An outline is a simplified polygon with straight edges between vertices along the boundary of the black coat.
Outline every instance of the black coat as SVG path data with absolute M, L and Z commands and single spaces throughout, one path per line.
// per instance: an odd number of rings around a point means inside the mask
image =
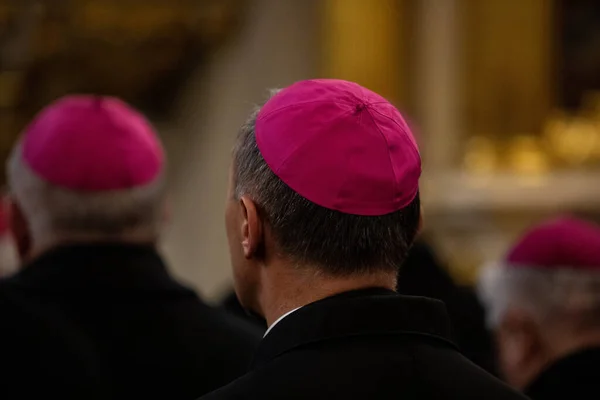
M 555 362 L 539 375 L 524 392 L 533 400 L 575 399 L 580 400 L 596 400 L 600 399 L 600 347 L 582 350 L 565 357 Z
M 399 272 L 397 291 L 401 294 L 427 297 L 440 300 L 445 303 L 452 325 L 452 339 L 458 346 L 462 354 L 481 367 L 492 373 L 496 374 L 495 358 L 492 337 L 485 325 L 485 312 L 472 288 L 458 286 L 435 255 L 433 251 L 426 242 L 419 240 L 412 247 L 405 262 Z M 265 332 L 267 323 L 260 317 L 250 313 L 242 308 L 233 290 L 222 300 L 222 306 L 226 311 L 246 320 Z
M 181 285 L 170 277 L 159 255 L 149 246 L 103 245 L 62 247 L 46 253 L 12 277 L 0 282 L 0 398 L 4 400 L 52 397 L 64 399 L 151 399 L 192 400 L 229 382 L 246 371 L 260 338 L 259 334 L 249 325 L 203 303 L 193 291 Z
M 310 304 L 290 314 L 273 327 L 261 343 L 251 372 L 223 388 L 205 396 L 201 400 L 229 399 L 284 400 L 353 399 L 406 399 L 517 400 L 523 397 L 463 357 L 449 339 L 449 323 L 443 304 L 439 301 L 418 297 L 401 296 L 392 291 L 381 289 L 371 289 L 345 293 Z

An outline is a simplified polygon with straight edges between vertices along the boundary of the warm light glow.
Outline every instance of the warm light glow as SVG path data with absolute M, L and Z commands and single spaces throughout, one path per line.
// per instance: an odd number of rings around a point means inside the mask
M 544 151 L 538 138 L 532 135 L 519 135 L 512 139 L 509 145 L 508 156 L 508 166 L 510 170 L 517 174 L 530 175 L 537 175 L 545 173 L 549 171 L 550 165 L 547 154 Z
M 592 121 L 588 119 L 580 117 L 565 117 L 565 118 L 554 120 L 550 120 L 544 133 L 549 143 L 551 153 L 563 161 L 570 165 L 580 165 L 590 160 L 599 141 L 600 132 Z
M 403 74 L 403 66 L 400 59 L 402 52 L 402 21 L 400 7 L 402 2 L 395 0 L 322 0 L 323 7 L 322 22 L 323 36 L 323 76 L 355 81 L 375 91 L 392 100 L 397 100 Z
M 485 137 L 477 136 L 469 139 L 466 146 L 466 151 L 464 161 L 464 168 L 470 173 L 477 174 L 487 174 L 495 172 L 498 167 L 498 163 L 497 150 L 492 140 Z

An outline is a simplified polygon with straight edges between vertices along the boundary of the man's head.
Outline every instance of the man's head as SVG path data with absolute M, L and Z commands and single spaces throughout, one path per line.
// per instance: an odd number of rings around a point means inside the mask
M 277 93 L 259 110 L 252 114 L 239 133 L 233 154 L 227 214 L 227 228 L 237 293 L 243 305 L 262 314 L 258 300 L 265 275 L 274 264 L 284 264 L 289 268 L 333 278 L 343 278 L 388 272 L 394 276 L 416 236 L 420 221 L 418 182 L 421 170 L 419 153 L 411 132 L 397 110 L 382 97 L 356 84 L 338 80 L 314 80 L 299 82 Z
M 28 126 L 13 150 L 7 166 L 10 195 L 10 227 L 22 258 L 30 257 L 32 252 L 63 242 L 94 241 L 137 241 L 150 242 L 156 239 L 164 210 L 164 157 L 162 147 L 151 126 L 141 114 L 116 98 L 87 96 L 69 96 L 55 102 L 40 112 Z
M 600 227 L 576 219 L 562 218 L 543 223 L 525 234 L 510 251 L 502 264 L 484 270 L 479 285 L 480 296 L 487 310 L 489 326 L 495 331 L 498 346 L 500 367 L 508 382 L 517 387 L 524 388 L 546 367 L 558 358 L 588 346 L 600 345 Z

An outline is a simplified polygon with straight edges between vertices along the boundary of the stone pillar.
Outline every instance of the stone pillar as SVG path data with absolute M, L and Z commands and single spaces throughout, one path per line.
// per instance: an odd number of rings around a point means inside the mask
M 376 92 L 393 101 L 403 102 L 406 91 L 404 85 L 406 76 L 405 61 L 402 57 L 405 49 L 403 16 L 404 0 L 321 0 L 321 11 L 322 59 L 321 68 L 323 76 L 354 81 Z
M 415 53 L 416 58 L 415 75 L 411 78 L 417 82 L 413 87 L 416 106 L 416 114 L 421 147 L 427 177 L 448 169 L 452 165 L 457 153 L 461 130 L 460 123 L 460 52 L 461 48 L 457 7 L 457 0 L 419 0 L 417 9 L 416 40 Z
M 245 27 L 235 40 L 216 54 L 207 67 L 189 85 L 187 93 L 183 96 L 180 118 L 164 128 L 165 143 L 170 159 L 170 177 L 172 220 L 164 242 L 164 250 L 175 272 L 209 297 L 218 296 L 230 283 L 230 264 L 224 225 L 224 214 L 231 149 L 238 129 L 255 105 L 263 101 L 269 88 L 286 86 L 297 80 L 314 77 L 318 52 L 316 40 L 316 5 L 319 0 L 257 0 L 252 3 Z

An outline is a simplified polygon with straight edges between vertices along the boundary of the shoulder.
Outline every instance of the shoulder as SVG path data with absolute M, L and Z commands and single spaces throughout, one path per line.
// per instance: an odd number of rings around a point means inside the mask
M 415 375 L 418 381 L 419 391 L 426 392 L 425 398 L 437 398 L 443 394 L 454 393 L 457 399 L 478 399 L 485 398 L 491 400 L 526 400 L 524 396 L 495 377 L 473 363 L 456 350 L 449 348 L 433 347 L 424 345 L 414 348 L 414 361 Z
M 301 347 L 280 355 L 263 364 L 226 386 L 202 398 L 207 400 L 278 399 L 321 399 L 340 398 L 355 399 L 378 398 L 382 399 L 395 398 L 411 392 L 412 384 L 407 376 L 406 363 L 410 363 L 410 356 L 391 356 L 394 360 L 390 362 L 389 354 L 382 351 L 369 352 L 370 347 L 361 345 L 352 339 L 353 346 L 349 347 L 343 343 L 314 344 Z M 353 376 L 361 376 L 361 379 L 348 379 Z M 402 364 L 401 368 L 393 368 L 398 364 Z
M 198 400 L 230 400 L 271 399 L 282 398 L 275 384 L 279 378 L 266 374 L 260 370 L 254 370 L 240 377 L 227 385 L 208 394 Z
M 433 346 L 429 349 L 420 349 L 421 345 L 416 345 L 414 353 L 410 350 L 387 357 L 382 353 L 377 353 L 371 356 L 361 352 L 358 345 L 358 357 L 354 356 L 345 358 L 335 351 L 314 348 L 309 351 L 297 350 L 278 357 L 267 364 L 252 371 L 226 386 L 203 397 L 202 400 L 291 399 L 321 399 L 337 397 L 350 399 L 414 397 L 424 399 L 444 399 L 478 400 L 483 398 L 493 400 L 524 400 L 524 397 L 498 380 L 468 361 L 455 350 L 441 346 Z M 348 376 L 361 375 L 361 380 L 348 380 Z

